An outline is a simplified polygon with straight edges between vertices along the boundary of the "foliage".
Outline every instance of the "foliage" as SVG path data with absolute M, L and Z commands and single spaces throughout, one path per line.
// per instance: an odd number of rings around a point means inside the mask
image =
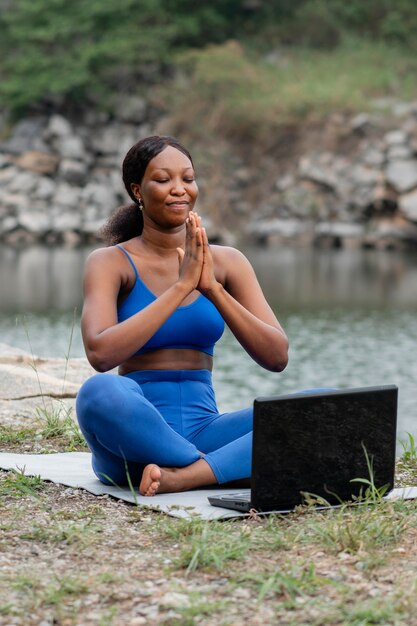
M 116 3 L 100 0 L 66 2 L 62 0 L 0 0 L 0 96 L 6 106 L 18 112 L 33 104 L 57 106 L 67 103 L 83 105 L 89 101 L 111 109 L 113 93 L 137 92 L 137 87 L 160 80 L 167 68 L 174 65 L 177 51 L 200 48 L 234 39 L 264 51 L 278 48 L 283 45 L 321 47 L 333 47 L 343 43 L 346 33 L 410 47 L 414 46 L 417 15 L 414 0 L 371 0 L 364 2 L 357 0 L 347 3 L 343 0 L 222 0 L 200 3 L 189 0 L 120 0 Z
M 265 151 L 281 133 L 283 127 L 289 127 L 306 118 L 318 122 L 334 110 L 349 114 L 370 109 L 372 98 L 396 94 L 407 99 L 416 95 L 416 62 L 414 57 L 384 43 L 374 44 L 356 39 L 347 41 L 331 54 L 321 50 L 311 50 L 308 54 L 301 48 L 283 51 L 273 59 L 258 58 L 250 54 L 237 41 L 187 52 L 178 57 L 178 64 L 181 69 L 176 90 L 172 85 L 160 87 L 157 102 L 172 118 L 175 132 L 184 136 L 192 134 L 191 139 L 207 143 L 207 138 L 215 132 L 224 137 L 242 142 L 248 141 Z

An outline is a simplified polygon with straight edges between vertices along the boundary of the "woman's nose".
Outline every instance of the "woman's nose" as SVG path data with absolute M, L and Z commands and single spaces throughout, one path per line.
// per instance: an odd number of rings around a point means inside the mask
M 177 195 L 183 195 L 185 192 L 185 188 L 184 184 L 182 180 L 174 180 L 173 183 L 171 190 L 171 193 Z

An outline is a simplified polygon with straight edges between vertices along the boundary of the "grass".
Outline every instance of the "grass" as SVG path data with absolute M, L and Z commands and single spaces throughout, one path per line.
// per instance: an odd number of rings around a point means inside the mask
M 302 506 L 291 515 L 223 522 L 175 519 L 108 499 L 100 499 L 81 491 L 72 498 L 61 497 L 64 487 L 46 483 L 40 494 L 35 477 L 33 487 L 36 496 L 15 515 L 17 500 L 6 493 L 2 501 L 3 539 L 0 543 L 0 559 L 6 555 L 10 566 L 0 572 L 0 613 L 9 619 L 33 615 L 27 626 L 45 621 L 72 626 L 91 621 L 93 610 L 95 623 L 110 626 L 133 621 L 139 614 L 147 624 L 227 626 L 237 623 L 323 624 L 334 626 L 373 624 L 412 625 L 417 603 L 410 591 L 415 585 L 415 557 L 413 553 L 417 534 L 417 507 L 415 502 L 381 502 L 320 512 Z M 0 473 L 0 484 L 23 479 L 24 474 Z
M 176 127 L 175 132 L 209 136 L 213 132 L 235 139 L 252 141 L 263 140 L 269 143 L 276 132 L 284 127 L 304 121 L 318 122 L 334 111 L 350 114 L 372 110 L 372 99 L 393 96 L 400 100 L 410 101 L 416 97 L 417 89 L 416 73 L 417 59 L 409 51 L 386 43 L 352 39 L 347 39 L 331 52 L 299 48 L 279 49 L 274 58 L 267 59 L 254 56 L 235 41 L 186 53 L 178 59 L 182 72 L 175 89 L 171 84 L 161 88 L 158 98 L 160 106 L 169 101 L 169 113 Z M 190 130 L 189 119 L 195 120 Z
M 23 467 L 20 471 L 12 470 L 6 473 L 4 478 L 0 483 L 0 498 L 29 496 L 36 497 L 41 491 L 45 489 L 46 483 L 38 476 L 29 476 L 25 474 L 25 470 Z

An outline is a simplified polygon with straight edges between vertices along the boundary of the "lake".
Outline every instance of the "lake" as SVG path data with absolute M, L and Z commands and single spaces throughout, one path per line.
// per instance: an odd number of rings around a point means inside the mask
M 399 385 L 399 435 L 403 440 L 407 431 L 417 436 L 417 411 L 414 398 L 417 378 L 417 254 L 369 250 L 266 249 L 250 248 L 244 251 L 253 264 L 266 295 L 290 339 L 290 360 L 287 369 L 279 374 L 267 372 L 251 361 L 230 333 L 226 332 L 216 349 L 216 363 L 214 378 L 219 408 L 223 410 L 237 409 L 251 404 L 255 396 L 284 393 L 317 386 L 346 387 L 393 383 Z M 74 249 L 35 247 L 19 250 L 2 246 L 0 253 L 0 341 L 28 350 L 30 344 L 34 352 L 42 356 L 65 356 L 68 352 L 71 330 L 74 325 L 70 356 L 84 356 L 79 329 L 79 318 L 82 302 L 82 271 L 89 249 Z

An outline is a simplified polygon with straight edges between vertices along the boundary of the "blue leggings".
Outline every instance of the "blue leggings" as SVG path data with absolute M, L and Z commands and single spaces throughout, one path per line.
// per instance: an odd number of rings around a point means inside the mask
M 208 370 L 154 370 L 133 372 L 123 376 L 108 374 L 98 374 L 87 380 L 81 388 L 77 397 L 76 410 L 81 430 L 92 452 L 93 471 L 102 483 L 120 485 L 128 483 L 127 472 L 134 485 L 139 482 L 145 465 L 152 463 L 168 467 L 184 467 L 202 458 L 209 464 L 219 484 L 251 476 L 251 463 L 253 414 L 252 408 L 223 414 L 218 413 L 211 374 Z

